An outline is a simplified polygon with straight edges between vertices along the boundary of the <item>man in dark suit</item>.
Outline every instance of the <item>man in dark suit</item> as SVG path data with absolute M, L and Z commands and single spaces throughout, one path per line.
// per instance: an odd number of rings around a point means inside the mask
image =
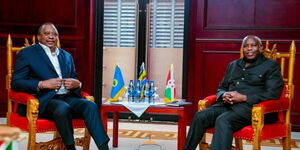
M 68 150 L 75 150 L 72 123 L 72 118 L 83 118 L 90 133 L 99 149 L 104 150 L 108 149 L 109 138 L 104 130 L 101 122 L 97 105 L 93 102 L 83 99 L 80 94 L 81 86 L 81 82 L 78 80 L 72 56 L 66 51 L 56 47 L 58 39 L 58 32 L 53 23 L 46 23 L 41 25 L 38 31 L 38 35 L 37 35 L 39 43 L 28 47 L 21 50 L 17 56 L 11 85 L 13 90 L 33 94 L 38 98 L 40 104 L 39 107 L 39 117 L 46 118 L 54 121 L 65 145 Z M 25 114 L 24 110 L 20 109 L 19 114 Z
M 214 132 L 210 150 L 230 150 L 231 148 L 233 137 L 233 133 L 250 124 L 251 124 L 251 110 L 254 105 L 266 99 L 278 99 L 281 94 L 283 86 L 283 80 L 280 71 L 280 67 L 278 63 L 263 56 L 261 52 L 262 48 L 262 42 L 257 36 L 249 35 L 244 38 L 242 44 L 244 58 L 239 59 L 232 62 L 227 66 L 227 69 L 217 91 L 217 102 L 211 107 L 196 113 L 194 117 L 188 133 L 187 139 L 184 148 L 186 150 L 194 150 L 197 146 L 202 138 L 207 128 L 214 127 Z M 271 114 L 270 116 L 265 116 L 271 121 L 277 120 L 276 114 Z

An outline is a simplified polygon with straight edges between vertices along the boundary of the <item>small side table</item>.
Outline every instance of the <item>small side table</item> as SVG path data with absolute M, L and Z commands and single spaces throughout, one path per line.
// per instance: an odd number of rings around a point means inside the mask
M 184 106 L 176 107 L 161 105 L 153 105 L 148 108 L 145 112 L 146 113 L 153 114 L 171 114 L 178 115 L 178 131 L 177 148 L 178 150 L 182 150 L 186 139 L 186 130 L 187 122 L 186 111 L 188 106 Z M 101 115 L 104 127 L 107 132 L 108 112 L 113 112 L 113 147 L 118 147 L 118 128 L 119 112 L 130 112 L 126 107 L 122 105 L 112 104 L 102 104 L 101 109 Z

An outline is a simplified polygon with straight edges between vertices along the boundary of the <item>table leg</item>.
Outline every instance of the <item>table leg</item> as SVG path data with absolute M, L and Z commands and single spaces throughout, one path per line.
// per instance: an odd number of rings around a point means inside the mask
M 177 147 L 178 150 L 183 150 L 185 141 L 186 139 L 186 131 L 187 119 L 185 115 L 185 111 L 183 110 L 179 113 L 178 124 L 178 132 Z
M 106 132 L 107 134 L 108 131 L 108 127 L 107 129 L 108 124 L 107 126 L 108 122 L 108 113 L 103 109 L 101 109 L 101 116 L 102 122 L 104 129 Z
M 118 124 L 119 114 L 116 110 L 114 113 L 113 111 L 113 147 L 118 147 Z

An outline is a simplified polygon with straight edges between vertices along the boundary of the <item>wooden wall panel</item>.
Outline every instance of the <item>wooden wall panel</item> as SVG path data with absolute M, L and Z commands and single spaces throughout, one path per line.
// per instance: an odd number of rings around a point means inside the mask
M 300 73 L 299 69 L 300 65 L 300 20 L 297 14 L 300 14 L 300 2 L 297 0 L 289 0 L 285 1 L 275 0 L 270 1 L 258 0 L 241 1 L 235 0 L 221 1 L 223 0 L 191 0 L 191 4 L 195 4 L 197 8 L 191 7 L 190 12 L 191 16 L 190 20 L 197 20 L 190 23 L 189 42 L 191 48 L 189 48 L 189 64 L 188 97 L 189 100 L 194 102 L 194 113 L 197 109 L 197 104 L 198 100 L 216 92 L 216 88 L 221 80 L 227 65 L 229 61 L 239 58 L 239 51 L 243 36 L 254 34 L 262 38 L 264 43 L 267 39 L 273 43 L 278 43 L 278 50 L 282 52 L 287 52 L 291 41 L 295 39 L 298 50 L 296 57 L 296 61 L 294 78 L 295 88 L 295 98 L 292 107 L 292 127 L 294 131 L 300 131 L 300 104 L 300 83 L 299 79 Z
M 36 35 L 38 27 L 43 23 L 48 22 L 53 22 L 56 26 L 59 32 L 60 36 L 59 36 L 62 47 L 73 55 L 77 71 L 79 75 L 79 79 L 83 82 L 83 89 L 92 94 L 93 90 L 93 82 L 94 42 L 94 10 L 95 12 L 94 0 L 53 0 L 49 1 L 31 0 L 25 0 L 21 1 L 15 0 L 0 0 L 0 63 L 1 67 L 0 76 L 1 77 L 0 84 L 0 91 L 5 94 L 0 94 L 0 116 L 4 116 L 6 111 L 6 103 L 7 95 L 5 87 L 6 63 L 6 41 L 8 33 L 12 35 L 13 44 L 16 46 L 22 46 L 24 42 L 24 38 L 30 38 L 34 35 Z
M 254 11 L 254 0 L 249 0 L 241 2 L 237 0 L 225 0 L 227 1 L 221 0 L 208 0 L 204 3 L 207 3 L 206 22 L 207 20 L 206 27 L 246 27 L 252 24 L 253 23 Z M 235 9 L 238 8 L 240 9 Z
M 30 10 L 32 10 L 32 6 L 31 1 L 27 0 L 21 0 L 23 1 L 15 0 L 1 0 L 0 3 L 0 8 L 1 6 L 0 13 L 0 17 L 1 23 L 30 23 L 32 18 L 32 13 L 31 15 Z
M 76 6 L 81 6 L 76 3 L 80 2 L 81 1 L 73 0 L 56 0 L 46 1 L 36 0 L 32 0 L 33 8 L 33 12 L 31 13 L 36 14 L 32 17 L 33 22 L 47 22 L 51 20 L 55 20 L 55 23 L 60 25 L 63 26 L 71 26 L 75 27 L 77 23 L 76 21 L 77 19 L 81 20 L 84 18 L 77 18 L 77 11 L 80 11 L 78 10 L 83 8 L 79 7 L 76 8 Z M 48 13 L 42 13 L 44 12 L 50 12 Z M 46 6 L 48 7 L 43 7 Z
M 258 26 L 264 26 L 269 28 L 274 27 L 284 28 L 288 27 L 287 29 L 299 28 L 300 24 L 299 17 L 300 1 L 294 0 L 285 0 L 284 2 L 281 0 L 272 0 L 272 2 L 264 0 L 258 0 L 256 1 L 255 14 L 255 25 Z

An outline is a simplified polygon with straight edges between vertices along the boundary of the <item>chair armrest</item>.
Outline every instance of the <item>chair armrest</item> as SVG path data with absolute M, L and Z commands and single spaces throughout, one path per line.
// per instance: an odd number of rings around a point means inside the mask
M 81 91 L 81 94 L 83 98 L 94 102 L 94 97 L 88 94 L 87 92 Z
M 284 111 L 289 109 L 289 99 L 284 97 L 279 98 L 281 99 L 275 100 L 266 100 L 262 102 L 259 103 L 252 108 L 252 127 L 254 131 L 254 137 L 257 141 L 260 137 L 262 128 L 263 128 L 264 124 L 264 114 L 268 113 Z
M 9 99 L 17 103 L 21 103 L 22 104 L 27 105 L 27 104 L 29 100 L 36 99 L 34 96 L 27 93 L 20 92 L 16 92 L 12 90 L 9 90 L 8 93 Z
M 9 90 L 8 92 L 9 100 L 15 102 L 14 107 L 13 105 L 13 112 L 17 112 L 17 104 L 23 104 L 27 106 L 27 117 L 30 122 L 35 122 L 37 120 L 39 111 L 38 110 L 39 106 L 39 102 L 37 98 L 36 99 L 33 95 L 26 93 L 20 92 L 16 92 L 12 90 Z M 10 109 L 8 113 L 11 113 L 11 110 L 12 108 L 8 108 Z
M 39 110 L 39 103 L 38 99 L 35 98 L 33 99 L 28 100 L 27 107 L 27 117 L 30 122 L 35 122 L 37 120 L 39 111 L 38 108 Z
M 260 134 L 262 129 L 264 125 L 264 108 L 259 106 L 254 106 L 252 109 L 252 126 L 254 134 L 254 138 L 257 138 L 258 141 L 258 137 L 259 138 L 261 134 Z
M 202 100 L 199 100 L 198 105 L 198 111 L 206 109 L 206 108 L 211 106 L 212 105 L 216 102 L 216 95 L 211 95 L 206 97 Z
M 266 100 L 257 104 L 256 106 L 262 107 L 264 111 L 264 114 L 273 112 L 277 112 L 284 111 L 289 109 L 289 102 L 288 98 L 283 97 L 277 100 Z

